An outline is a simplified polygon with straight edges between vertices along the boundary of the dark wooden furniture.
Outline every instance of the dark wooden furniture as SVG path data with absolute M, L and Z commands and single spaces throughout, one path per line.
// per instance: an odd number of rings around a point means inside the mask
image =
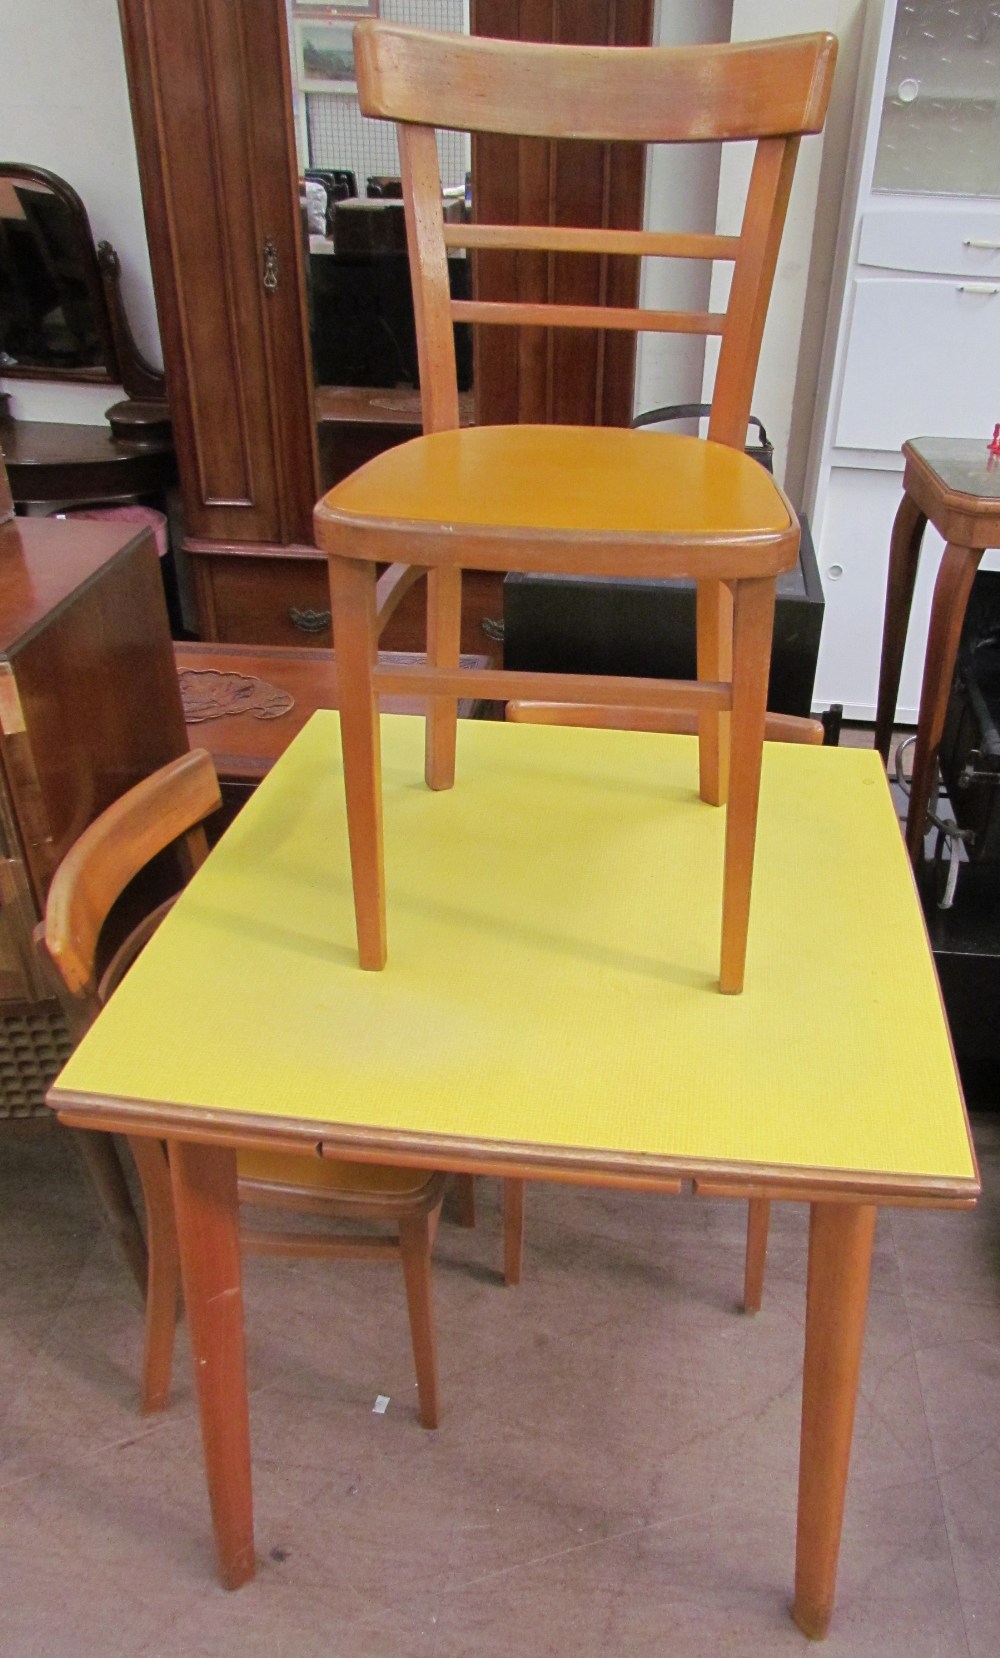
M 509 134 L 477 134 L 473 140 L 473 213 L 480 221 L 635 229 L 643 224 L 644 158 L 641 145 L 520 137 Z M 526 328 L 476 333 L 474 378 L 479 423 L 529 421 L 626 425 L 632 418 L 635 341 L 630 333 Z M 521 301 L 634 306 L 638 299 L 639 262 L 635 257 L 539 250 L 517 253 L 484 250 L 475 253 L 475 292 L 480 299 L 515 297 Z M 638 46 L 652 41 L 652 0 L 575 0 L 572 6 L 537 0 L 471 0 L 472 32 L 483 36 L 567 44 Z
M 1000 455 L 988 441 L 926 437 L 904 443 L 903 495 L 892 532 L 875 735 L 875 746 L 887 762 L 903 656 L 923 532 L 928 520 L 947 542 L 933 593 L 906 826 L 906 844 L 915 865 L 920 860 L 938 756 L 964 617 L 972 584 L 985 549 L 1000 543 Z
M 17 506 L 52 507 L 60 503 L 129 503 L 161 495 L 176 479 L 176 462 L 169 430 L 142 439 L 116 437 L 109 426 L 10 420 L 0 420 L 0 451 L 6 464 L 12 497 Z
M 0 527 L 0 818 L 4 842 L 2 913 L 6 951 L 0 982 L 0 1002 L 45 999 L 32 951 L 31 932 L 42 911 L 48 883 L 60 859 L 91 820 L 129 786 L 188 747 L 155 545 L 152 535 L 129 525 L 32 518 L 12 520 Z
M 330 644 L 329 634 L 310 614 L 328 610 L 322 566 L 314 554 L 309 513 L 321 492 L 356 466 L 359 448 L 380 439 L 367 416 L 327 424 L 321 407 L 318 457 L 305 295 L 284 0 L 179 0 L 167 7 L 121 0 L 120 8 L 151 258 L 174 427 L 186 535 L 184 545 L 193 567 L 202 636 L 223 641 Z M 493 187 L 487 175 L 488 157 L 474 161 L 475 187 L 491 217 L 540 211 L 555 222 L 640 222 L 642 165 L 632 146 L 611 162 L 605 146 L 560 146 L 558 154 L 541 144 L 525 148 L 518 164 L 519 198 L 512 199 L 508 156 L 499 156 Z M 571 8 L 549 0 L 473 0 L 473 27 L 477 32 L 638 44 L 649 39 L 651 0 L 575 0 Z M 594 376 L 604 385 L 602 419 L 615 407 L 631 414 L 631 357 L 620 341 L 606 348 L 586 345 L 556 359 L 560 418 L 594 419 Z M 514 336 L 496 360 L 481 364 L 481 420 L 503 419 L 513 394 L 525 416 L 532 405 L 522 385 Z M 538 256 L 526 261 L 532 284 L 552 276 L 567 299 L 583 281 L 590 297 L 602 263 Z M 501 617 L 500 581 L 487 579 L 485 599 L 467 589 L 464 649 L 484 650 L 481 616 Z M 423 613 L 417 602 L 396 618 L 393 648 L 423 648 Z M 526 341 L 534 368 L 547 349 L 534 333 Z
M 225 792 L 249 794 L 317 709 L 337 707 L 337 686 L 334 651 L 322 650 L 187 641 L 174 643 L 174 657 L 185 695 L 184 675 L 239 675 L 261 682 L 257 703 L 267 703 L 267 687 L 290 696 L 292 705 L 275 717 L 259 717 L 247 709 L 204 720 L 189 718 L 188 729 L 191 747 L 204 747 L 210 753 Z M 417 698 L 390 698 L 385 700 L 385 712 L 422 712 L 422 704 Z M 383 660 L 402 666 L 417 659 L 413 653 L 380 653 Z M 459 706 L 460 717 L 472 717 L 482 706 L 470 698 Z M 486 657 L 470 658 L 464 664 L 470 668 L 487 666 Z M 192 683 L 191 691 L 197 694 L 198 683 Z
M 66 1049 L 66 1026 L 37 963 L 31 939 L 56 864 L 87 823 L 126 787 L 188 747 L 154 540 L 133 526 L 18 518 L 0 525 L 0 989 L 0 1117 L 29 1116 L 42 1109 L 44 1090 Z
M 85 206 L 68 181 L 42 168 L 11 162 L 0 163 L 0 368 L 9 377 L 121 384 L 127 396 L 106 411 L 113 435 L 125 441 L 170 446 L 170 424 L 163 373 L 144 358 L 131 331 L 120 288 L 120 261 L 114 248 L 104 240 L 95 247 Z
M 150 532 L 116 524 L 11 518 L 0 526 L 0 1119 L 43 1114 L 45 1091 L 70 1048 L 68 1026 L 32 946 L 54 868 L 85 827 L 125 789 L 188 747 L 155 544 Z M 102 1209 L 140 1286 L 146 1281 L 146 1247 L 112 1143 L 105 1136 L 81 1136 L 76 1138 Z

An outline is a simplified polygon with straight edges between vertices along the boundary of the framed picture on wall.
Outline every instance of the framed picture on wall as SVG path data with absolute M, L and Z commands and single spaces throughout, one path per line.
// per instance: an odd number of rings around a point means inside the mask
M 299 89 L 307 93 L 356 93 L 353 35 L 354 17 L 314 20 L 295 19 L 296 71 Z

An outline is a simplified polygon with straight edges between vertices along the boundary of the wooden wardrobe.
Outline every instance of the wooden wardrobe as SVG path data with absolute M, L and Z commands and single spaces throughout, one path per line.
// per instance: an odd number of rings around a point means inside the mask
M 185 550 L 192 563 L 202 637 L 231 643 L 330 644 L 326 563 L 311 542 L 311 512 L 318 495 L 363 457 L 413 434 L 407 424 L 324 423 L 322 445 L 317 445 L 317 412 L 330 404 L 313 386 L 304 295 L 303 255 L 284 0 L 119 0 L 148 236 L 181 488 Z M 475 342 L 475 418 L 479 421 L 536 420 L 625 423 L 632 412 L 633 338 L 491 329 Z M 643 160 L 636 148 L 489 139 L 474 143 L 473 194 L 478 217 L 634 226 L 642 222 Z M 514 38 L 637 44 L 649 42 L 653 0 L 472 0 L 472 28 L 476 33 Z M 634 304 L 638 276 L 632 261 L 540 255 L 522 262 L 514 276 L 524 297 L 551 282 L 559 299 L 591 301 L 604 289 L 612 303 Z M 501 577 L 478 573 L 466 579 L 462 649 L 474 653 L 497 652 L 482 622 L 502 617 Z M 383 637 L 387 649 L 420 649 L 422 644 L 422 593 L 418 585 Z M 481 257 L 473 279 L 485 296 L 511 275 Z

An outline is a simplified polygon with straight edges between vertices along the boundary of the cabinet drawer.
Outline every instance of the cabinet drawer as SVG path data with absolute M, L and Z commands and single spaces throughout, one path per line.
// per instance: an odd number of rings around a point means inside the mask
M 332 642 L 326 560 L 272 555 L 262 557 L 188 549 L 196 575 L 201 632 L 204 638 L 225 643 L 330 646 Z M 463 576 L 462 651 L 468 654 L 489 656 L 497 666 L 501 648 L 483 626 L 484 621 L 499 620 L 503 613 L 503 575 L 496 572 L 466 571 Z M 386 650 L 419 651 L 424 649 L 425 621 L 424 582 L 408 592 L 388 624 L 379 644 Z
M 325 559 L 262 557 L 198 552 L 190 554 L 196 575 L 200 626 L 203 637 L 226 642 L 274 645 L 312 645 L 329 647 L 332 641 L 329 619 L 329 592 Z
M 896 451 L 907 438 L 936 434 L 988 439 L 997 419 L 997 385 L 1000 380 L 1000 281 L 945 279 L 936 280 L 864 278 L 856 282 L 835 443 L 842 448 Z
M 898 206 L 871 209 L 862 219 L 858 252 L 858 264 L 905 271 L 1000 279 L 1000 209 L 963 202 L 940 207 L 924 206 L 909 208 Z

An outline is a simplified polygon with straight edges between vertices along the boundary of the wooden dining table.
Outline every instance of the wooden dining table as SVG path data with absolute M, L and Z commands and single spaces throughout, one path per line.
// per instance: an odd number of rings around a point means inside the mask
M 766 744 L 746 982 L 742 997 L 721 996 L 717 980 L 725 812 L 699 801 L 695 738 L 473 721 L 461 721 L 455 788 L 433 793 L 423 785 L 423 720 L 382 716 L 387 884 L 393 947 L 384 972 L 361 972 L 356 956 L 337 714 L 319 711 L 302 730 L 222 838 L 57 1079 L 48 1100 L 67 1124 L 166 1138 L 169 1149 L 219 1575 L 233 1589 L 254 1575 L 251 1473 L 235 1167 L 236 1148 L 254 1146 L 450 1170 L 625 1187 L 810 1204 L 794 1618 L 809 1636 L 825 1634 L 833 1607 L 876 1214 L 882 1205 L 971 1206 L 980 1190 L 976 1162 L 929 947 L 885 775 L 873 751 Z

